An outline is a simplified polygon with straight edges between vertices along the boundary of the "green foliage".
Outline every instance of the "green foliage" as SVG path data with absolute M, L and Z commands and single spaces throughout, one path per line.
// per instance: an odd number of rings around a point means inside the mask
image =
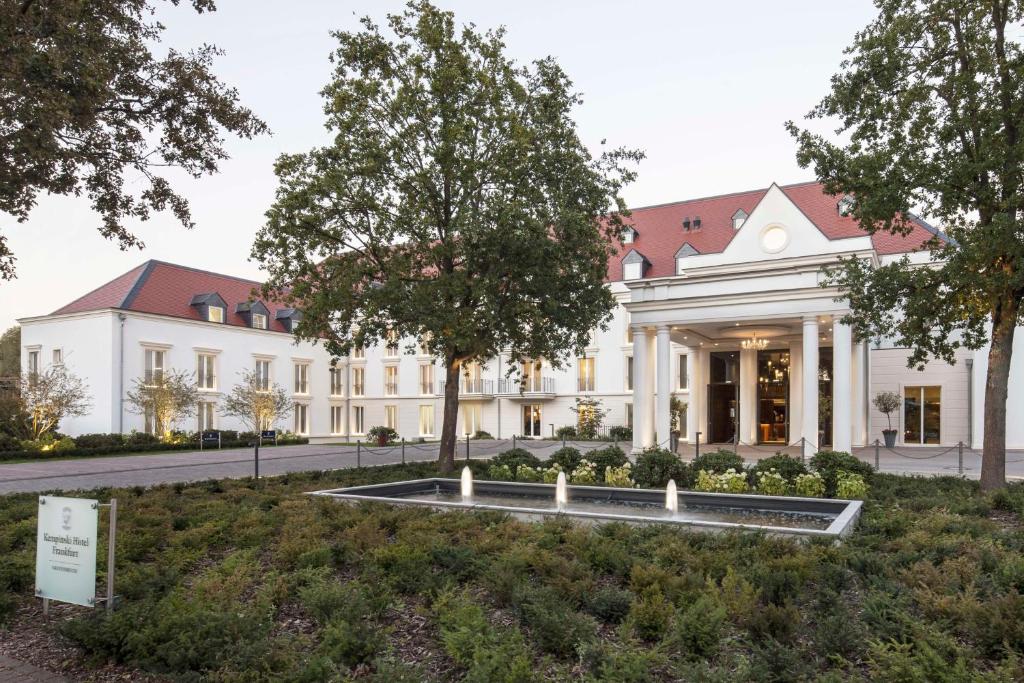
M 790 486 L 788 482 L 779 472 L 774 469 L 762 470 L 757 472 L 755 486 L 757 492 L 764 495 L 773 495 L 780 496 L 785 495 L 789 492 Z
M 899 394 L 895 392 L 887 391 L 877 392 L 872 401 L 873 406 L 882 413 L 886 415 L 889 430 L 892 430 L 891 414 L 899 410 L 903 402 Z
M 725 608 L 714 594 L 704 593 L 683 609 L 679 610 L 671 625 L 667 640 L 669 647 L 685 657 L 697 659 L 713 656 L 717 652 L 727 621 L 727 613 Z
M 842 499 L 863 499 L 867 497 L 868 488 L 861 475 L 849 472 L 839 471 L 836 476 L 836 497 Z
M 589 595 L 586 605 L 586 611 L 604 622 L 613 623 L 620 623 L 630 611 L 634 596 L 630 591 L 611 586 L 603 586 Z
M 616 425 L 609 428 L 608 431 L 608 436 L 619 442 L 628 442 L 632 440 L 633 436 L 633 429 L 627 426 Z
M 392 428 L 384 426 L 374 426 L 369 429 L 366 435 L 369 442 L 381 446 L 391 445 L 397 442 L 398 438 L 398 432 Z
M 124 226 L 149 219 L 151 212 L 169 208 L 184 227 L 193 227 L 188 201 L 173 190 L 162 170 L 170 166 L 195 177 L 214 173 L 226 153 L 223 136 L 225 131 L 247 138 L 269 131 L 265 124 L 238 103 L 238 92 L 217 79 L 211 66 L 219 48 L 209 43 L 189 51 L 164 47 L 154 54 L 165 27 L 151 18 L 161 4 L 142 0 L 95 0 L 84 13 L 76 2 L 26 2 L 5 7 L 1 26 L 4 70 L 0 71 L 0 91 L 8 94 L 0 104 L 0 117 L 7 131 L 0 149 L 0 158 L 17 161 L 18 173 L 6 175 L 0 187 L 0 212 L 25 221 L 40 194 L 85 195 L 102 218 L 101 235 L 116 240 L 121 248 L 142 247 L 142 242 Z M 0 235 L 0 278 L 14 277 L 14 256 Z M 199 14 L 216 9 L 211 0 L 194 0 L 190 3 Z
M 579 439 L 596 439 L 602 430 L 604 419 L 609 410 L 602 407 L 602 401 L 591 397 L 576 397 L 574 406 L 569 409 L 577 415 L 576 433 Z
M 704 470 L 699 470 L 694 489 L 703 492 L 734 493 L 745 493 L 748 489 L 747 476 L 730 468 L 721 474 L 717 474 Z
M 478 683 L 500 682 L 505 683 L 522 683 L 535 680 L 532 665 L 532 659 L 520 631 L 514 628 L 495 628 L 488 620 L 483 610 L 469 594 L 446 593 L 440 596 L 434 606 L 441 628 L 441 637 L 446 651 L 459 666 L 466 670 L 463 680 Z
M 559 473 L 566 471 L 557 463 L 547 468 L 542 471 L 542 477 L 543 483 L 550 484 L 556 483 Z
M 516 481 L 527 482 L 542 482 L 544 478 L 542 468 L 534 468 L 523 465 L 517 468 L 515 479 Z
M 510 480 L 515 479 L 518 469 L 522 466 L 532 468 L 536 468 L 541 465 L 541 461 L 535 456 L 527 450 L 520 448 L 510 449 L 492 457 L 490 461 L 491 465 L 497 467 L 506 466 L 511 473 Z
M 569 478 L 572 483 L 582 485 L 594 485 L 598 483 L 598 475 L 595 464 L 584 458 L 576 468 L 569 474 Z
M 578 449 L 571 447 L 557 449 L 550 457 L 547 464 L 557 464 L 565 471 L 570 472 L 578 466 L 582 458 L 582 454 Z
M 560 427 L 555 430 L 554 438 L 562 440 L 574 440 L 578 438 L 577 428 L 574 426 L 569 425 Z
M 873 466 L 845 452 L 822 450 L 815 454 L 811 459 L 810 463 L 813 470 L 821 474 L 825 482 L 827 496 L 835 496 L 838 474 L 843 471 L 861 475 L 869 483 L 874 472 Z
M 506 464 L 492 464 L 488 467 L 487 474 L 488 479 L 498 481 L 512 481 L 516 480 L 516 473 Z M 524 467 L 523 469 L 529 469 Z
M 687 467 L 677 455 L 667 450 L 650 447 L 637 456 L 633 474 L 636 483 L 642 488 L 664 488 L 671 478 L 681 487 L 687 485 Z
M 781 453 L 760 460 L 750 468 L 751 480 L 751 484 L 756 484 L 757 473 L 773 470 L 777 471 L 787 482 L 793 483 L 798 475 L 808 472 L 807 468 L 800 459 Z
M 494 437 L 488 432 L 483 430 L 479 430 L 473 434 L 471 438 L 475 440 L 493 440 Z
M 1024 5 L 1018 2 L 947 2 L 936 0 L 914 3 L 891 0 L 877 3 L 878 16 L 856 34 L 840 72 L 832 77 L 830 91 L 807 117 L 841 122 L 834 132 L 842 143 L 787 123 L 798 144 L 797 161 L 804 167 L 811 165 L 829 193 L 853 196 L 852 216 L 866 231 L 903 235 L 929 252 L 932 267 L 922 268 L 909 255 L 879 267 L 851 255 L 828 273 L 822 284 L 848 300 L 852 313 L 844 318 L 862 339 L 889 338 L 896 347 L 912 349 L 907 364 L 919 367 L 932 357 L 952 362 L 957 348 L 979 349 L 990 341 L 986 388 L 986 425 L 981 480 L 989 491 L 1005 483 L 1005 410 L 1015 328 L 1024 322 L 1024 223 L 1021 218 L 1024 177 L 1020 171 L 1020 113 L 1024 108 L 1024 50 L 1014 36 L 1024 16 Z M 941 239 L 920 228 L 910 210 L 921 211 L 946 231 Z
M 628 462 L 619 467 L 606 467 L 603 478 L 605 485 L 613 487 L 624 488 L 633 488 L 634 484 L 631 465 Z
M 675 613 L 675 609 L 660 590 L 652 588 L 644 591 L 642 595 L 635 598 L 632 603 L 625 622 L 626 627 L 638 638 L 645 641 L 656 641 L 661 639 L 667 631 Z
M 392 336 L 417 339 L 451 371 L 473 361 L 484 362 L 507 350 L 515 358 L 543 358 L 556 366 L 585 350 L 592 331 L 607 322 L 616 302 L 604 282 L 615 239 L 623 228 L 621 188 L 633 179 L 632 164 L 643 155 L 618 149 L 594 158 L 579 138 L 572 114 L 581 101 L 566 75 L 551 57 L 518 66 L 506 55 L 502 30 L 483 32 L 426 2 L 414 2 L 404 13 L 389 16 L 384 28 L 366 18 L 360 31 L 336 31 L 333 75 L 323 92 L 330 144 L 305 153 L 281 155 L 275 167 L 280 187 L 251 251 L 271 274 L 265 290 L 302 306 L 304 316 L 296 331 L 302 338 L 322 340 L 334 355 Z M 441 458 L 451 467 L 458 385 L 450 381 L 443 420 Z
M 797 475 L 794 484 L 794 494 L 801 497 L 824 497 L 826 493 L 826 486 L 824 478 L 816 472 Z
M 18 377 L 21 373 L 21 330 L 20 325 L 13 325 L 0 335 L 0 378 Z M 2 430 L 2 424 L 0 424 L 0 430 Z
M 705 470 L 711 473 L 720 474 L 724 473 L 730 469 L 739 472 L 743 471 L 744 465 L 743 459 L 734 452 L 726 450 L 718 450 L 703 453 L 695 458 L 690 465 L 693 472 L 698 472 L 701 470 Z
M 596 626 L 591 618 L 576 611 L 553 589 L 522 586 L 514 595 L 513 604 L 523 625 L 528 628 L 533 639 L 543 651 L 560 656 L 569 656 L 581 645 L 592 641 L 596 634 Z
M 610 467 L 614 468 L 623 466 L 629 461 L 622 449 L 615 446 L 608 446 L 600 449 L 594 449 L 584 454 L 585 459 L 589 462 L 593 464 L 597 474 L 598 481 L 603 481 L 604 471 Z

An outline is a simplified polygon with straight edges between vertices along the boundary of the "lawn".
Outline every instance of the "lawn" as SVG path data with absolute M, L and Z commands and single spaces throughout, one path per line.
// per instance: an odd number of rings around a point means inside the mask
M 972 481 L 875 475 L 858 531 L 841 545 L 740 533 L 699 533 L 661 527 L 579 526 L 559 519 L 533 525 L 491 513 L 435 513 L 382 506 L 351 506 L 301 495 L 308 490 L 434 475 L 433 465 L 418 464 L 284 476 L 259 482 L 235 480 L 92 493 L 119 498 L 118 588 L 124 604 L 112 617 L 68 607 L 41 630 L 45 636 L 78 646 L 81 667 L 116 662 L 130 672 L 150 672 L 178 680 L 247 681 L 597 680 L 602 681 L 756 681 L 789 680 L 1008 681 L 1024 679 L 1024 487 L 1017 485 L 995 496 L 981 496 Z M 0 622 L 0 647 L 17 642 L 32 610 L 36 495 L 0 496 Z M 472 463 L 481 477 L 488 464 Z

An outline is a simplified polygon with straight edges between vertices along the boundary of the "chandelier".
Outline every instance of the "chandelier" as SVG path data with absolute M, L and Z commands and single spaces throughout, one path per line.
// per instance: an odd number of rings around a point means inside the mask
M 741 341 L 741 348 L 748 350 L 764 350 L 768 344 L 768 340 L 764 338 L 760 338 L 755 335 L 749 339 Z

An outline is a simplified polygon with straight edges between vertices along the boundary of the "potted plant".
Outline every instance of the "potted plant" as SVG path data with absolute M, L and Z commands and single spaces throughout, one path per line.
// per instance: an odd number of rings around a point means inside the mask
M 897 431 L 892 428 L 891 419 L 891 414 L 898 410 L 902 400 L 899 394 L 889 391 L 884 391 L 877 393 L 872 403 L 878 410 L 886 415 L 888 424 L 888 429 L 883 430 L 884 441 L 887 448 L 891 448 L 895 446 Z

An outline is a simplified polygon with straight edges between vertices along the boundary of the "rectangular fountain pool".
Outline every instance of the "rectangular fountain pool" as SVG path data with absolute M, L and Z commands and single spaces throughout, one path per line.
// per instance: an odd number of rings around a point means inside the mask
M 716 493 L 682 492 L 677 493 L 678 512 L 666 509 L 666 494 L 664 490 L 619 488 L 571 485 L 567 487 L 568 504 L 561 508 L 556 505 L 555 486 L 550 484 L 486 481 L 472 481 L 472 497 L 463 499 L 459 479 L 433 478 L 311 492 L 311 495 L 352 502 L 360 501 L 435 508 L 503 511 L 521 518 L 541 518 L 554 515 L 563 515 L 584 521 L 668 524 L 713 530 L 744 529 L 799 536 L 842 537 L 851 532 L 861 510 L 861 501 Z

